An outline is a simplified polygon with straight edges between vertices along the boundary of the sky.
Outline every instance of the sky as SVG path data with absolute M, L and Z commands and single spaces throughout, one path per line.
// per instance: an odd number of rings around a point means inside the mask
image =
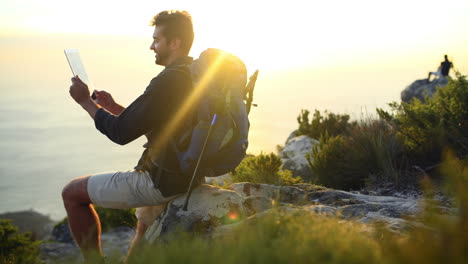
M 332 67 L 338 65 L 353 64 L 357 58 L 365 63 L 375 63 L 374 58 L 383 53 L 390 59 L 400 54 L 415 53 L 419 55 L 453 50 L 454 54 L 465 47 L 468 40 L 466 29 L 468 25 L 468 0 L 458 0 L 437 1 L 431 0 L 396 0 L 392 1 L 364 0 L 349 1 L 343 0 L 319 1 L 315 0 L 301 1 L 294 0 L 286 1 L 205 1 L 154 1 L 84 0 L 80 1 L 48 0 L 39 1 L 31 0 L 4 1 L 0 13 L 0 35 L 40 33 L 50 33 L 116 35 L 147 37 L 152 29 L 147 26 L 151 17 L 159 11 L 169 9 L 186 9 L 192 13 L 196 31 L 196 39 L 194 49 L 196 55 L 207 46 L 218 47 L 229 50 L 262 69 L 281 69 L 306 66 L 317 67 Z M 466 54 L 462 59 L 466 61 Z
M 392 1 L 364 0 L 252 1 L 206 1 L 150 1 L 146 0 L 122 1 L 15 0 L 3 2 L 0 11 L 0 91 L 4 94 L 17 93 L 21 88 L 28 89 L 29 96 L 40 96 L 41 91 L 31 89 L 37 85 L 50 87 L 50 94 L 68 85 L 70 73 L 63 55 L 63 48 L 79 48 L 90 78 L 99 89 L 107 89 L 124 105 L 130 103 L 162 68 L 154 65 L 154 54 L 149 50 L 153 28 L 149 26 L 150 19 L 160 11 L 170 9 L 186 9 L 193 15 L 196 36 L 191 55 L 195 57 L 206 48 L 213 47 L 223 49 L 239 56 L 246 64 L 250 73 L 260 68 L 255 97 L 258 108 L 253 109 L 251 114 L 253 146 L 252 151 L 273 150 L 276 143 L 280 145 L 297 125 L 296 118 L 301 109 L 327 109 L 359 116 L 398 99 L 400 91 L 414 80 L 425 78 L 428 72 L 436 70 L 444 54 L 448 54 L 458 71 L 466 74 L 468 70 L 468 15 L 468 0 L 454 0 L 439 1 L 429 0 L 396 0 Z

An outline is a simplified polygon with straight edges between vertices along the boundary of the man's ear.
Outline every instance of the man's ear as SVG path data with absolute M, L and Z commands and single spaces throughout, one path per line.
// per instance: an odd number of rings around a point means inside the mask
M 177 50 L 181 48 L 181 40 L 177 38 L 175 38 L 171 40 L 170 43 L 170 48 L 173 50 Z

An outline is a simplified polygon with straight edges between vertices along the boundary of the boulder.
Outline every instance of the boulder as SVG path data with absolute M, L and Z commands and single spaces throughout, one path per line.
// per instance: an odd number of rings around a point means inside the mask
M 422 79 L 414 81 L 413 83 L 404 89 L 401 93 L 401 101 L 408 103 L 414 98 L 416 98 L 424 102 L 424 96 L 427 94 L 431 98 L 438 88 L 447 85 L 448 81 L 446 78 L 438 78 L 430 82 L 426 79 Z
M 285 145 L 287 145 L 290 140 L 298 136 L 298 132 L 300 131 L 297 130 L 293 130 L 295 131 L 291 132 L 287 139 L 286 138 Z
M 283 169 L 287 169 L 293 172 L 293 176 L 298 176 L 302 177 L 305 181 L 309 181 L 314 178 L 308 162 L 307 163 L 306 154 L 311 152 L 313 146 L 320 143 L 319 141 L 304 135 L 299 136 L 291 138 L 286 143 L 284 147 L 279 154 L 283 164 Z
M 169 202 L 163 213 L 149 227 L 145 234 L 145 240 L 151 243 L 158 241 L 167 241 L 169 235 L 178 231 L 194 232 L 204 234 L 208 234 L 218 226 L 239 221 L 245 217 L 247 213 L 243 204 L 244 200 L 242 196 L 235 192 L 230 190 L 221 189 L 210 185 L 203 184 L 193 190 L 192 194 L 189 201 L 188 210 L 184 212 L 183 207 L 186 197 L 186 195 L 181 196 Z
M 222 186 L 226 184 L 224 183 L 230 184 L 228 183 L 232 183 L 232 179 L 230 174 L 228 173 L 223 175 L 214 177 L 205 177 L 205 183 L 211 185 L 215 185 Z
M 331 216 L 329 217 L 336 216 L 336 208 L 330 206 L 318 205 L 309 205 L 305 206 L 294 206 L 290 207 L 286 206 L 283 209 L 283 211 L 290 213 L 302 212 L 306 212 L 311 213 L 315 215 L 329 216 Z
M 249 196 L 244 199 L 244 207 L 246 208 L 247 216 L 250 216 L 271 209 L 274 205 L 275 204 L 274 200 L 261 196 Z
M 392 230 L 397 231 L 401 231 L 414 223 L 401 219 L 407 216 L 414 215 L 420 211 L 421 207 L 419 203 L 419 199 L 409 198 L 401 198 L 390 196 L 379 196 L 367 195 L 330 189 L 314 191 L 308 192 L 308 200 L 313 203 L 320 205 L 325 205 L 336 209 L 337 216 L 350 221 L 354 221 L 364 223 L 379 222 L 383 223 Z
M 74 243 L 74 241 L 71 232 L 69 228 L 68 222 L 65 222 L 55 225 L 52 231 L 52 240 L 63 243 Z

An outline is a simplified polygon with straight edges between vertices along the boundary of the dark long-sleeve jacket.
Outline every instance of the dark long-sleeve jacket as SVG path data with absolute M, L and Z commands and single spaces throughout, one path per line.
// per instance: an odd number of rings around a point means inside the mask
M 96 128 L 114 142 L 118 144 L 124 145 L 134 140 L 143 135 L 148 137 L 149 145 L 155 141 L 162 140 L 167 141 L 171 139 L 167 138 L 161 138 L 161 134 L 174 118 L 187 100 L 192 90 L 192 82 L 190 76 L 189 68 L 183 65 L 189 65 L 192 61 L 192 57 L 184 57 L 178 59 L 173 63 L 165 68 L 159 75 L 152 79 L 146 90 L 119 115 L 115 116 L 102 108 L 98 110 L 95 116 L 95 124 Z M 165 197 L 186 191 L 190 180 L 187 176 L 174 173 L 163 173 L 160 180 L 156 185 Z M 145 149 L 135 169 L 142 170 L 147 170 L 153 173 L 150 169 L 148 162 L 147 152 Z M 177 168 L 178 164 L 176 160 L 175 153 L 168 153 L 165 163 L 165 167 Z M 189 122 L 190 115 L 185 115 L 178 123 Z M 171 135 L 180 133 L 181 125 L 172 131 Z

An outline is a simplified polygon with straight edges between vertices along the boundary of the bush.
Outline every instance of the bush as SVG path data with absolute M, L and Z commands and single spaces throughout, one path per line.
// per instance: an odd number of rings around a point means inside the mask
M 462 158 L 468 154 L 468 83 L 465 76 L 458 75 L 456 80 L 450 80 L 447 86 L 438 89 L 432 98 L 426 98 L 424 103 L 416 99 L 408 103 L 393 103 L 389 104 L 392 110 L 391 113 L 378 109 L 379 116 L 387 121 L 398 131 L 398 135 L 403 138 L 413 165 L 417 165 L 421 167 L 427 167 L 441 162 L 441 154 L 446 147 L 454 150 L 458 157 Z
M 298 183 L 302 183 L 302 179 L 299 177 L 293 177 L 291 171 L 287 170 L 281 170 L 282 163 L 280 158 L 273 153 L 267 154 L 262 153 L 257 156 L 247 156 L 235 170 L 232 174 L 232 178 L 233 182 L 243 182 L 262 183 L 278 185 L 290 185 Z
M 297 136 L 302 135 L 306 135 L 312 138 L 317 139 L 326 134 L 330 136 L 344 135 L 347 134 L 347 130 L 352 127 L 356 124 L 355 122 L 349 123 L 350 116 L 331 113 L 329 113 L 326 109 L 323 116 L 317 109 L 314 113 L 311 121 L 309 122 L 309 110 L 301 110 L 301 114 L 297 118 L 299 125 Z
M 27 264 L 42 263 L 39 257 L 39 251 L 38 246 L 40 242 L 38 241 L 32 241 L 30 233 L 18 233 L 18 228 L 11 223 L 11 220 L 7 219 L 0 219 L 0 264 L 27 263 Z
M 129 209 L 115 209 L 98 207 L 94 207 L 99 217 L 101 224 L 101 230 L 104 232 L 110 229 L 122 226 L 136 227 L 137 220 L 135 214 L 135 208 Z M 68 217 L 65 217 L 62 221 L 55 225 L 57 226 L 64 224 L 68 224 Z
M 135 209 L 112 209 L 108 208 L 96 207 L 95 209 L 99 216 L 101 221 L 101 225 L 102 231 L 106 231 L 112 228 L 123 226 L 136 227 L 137 220 L 135 214 Z
M 343 189 L 354 189 L 362 187 L 366 182 L 389 181 L 397 185 L 415 183 L 416 177 L 420 172 L 411 171 L 414 166 L 426 171 L 440 163 L 443 150 L 447 148 L 453 149 L 459 158 L 465 157 L 468 153 L 468 83 L 464 76 L 458 75 L 458 80 L 450 80 L 446 87 L 438 89 L 433 98 L 426 98 L 424 103 L 416 99 L 409 103 L 391 103 L 392 113 L 387 112 L 381 109 L 376 109 L 380 119 L 355 122 L 348 125 L 346 117 L 336 118 L 340 115 L 330 114 L 333 126 L 319 120 L 324 120 L 316 110 L 312 123 L 307 120 L 308 112 L 303 110 L 298 120 L 303 131 L 308 131 L 309 135 L 314 131 L 320 131 L 320 145 L 314 148 L 308 158 L 312 171 L 317 175 L 319 182 L 328 187 Z
M 395 131 L 382 120 L 370 120 L 362 121 L 350 129 L 347 136 L 340 135 L 332 137 L 322 136 L 320 139 L 320 144 L 312 149 L 312 153 L 306 157 L 313 172 L 318 178 L 318 182 L 328 187 L 347 190 L 361 188 L 371 179 L 374 181 L 389 181 L 398 184 L 400 183 L 399 173 L 405 162 L 404 147 L 402 143 L 397 137 Z

